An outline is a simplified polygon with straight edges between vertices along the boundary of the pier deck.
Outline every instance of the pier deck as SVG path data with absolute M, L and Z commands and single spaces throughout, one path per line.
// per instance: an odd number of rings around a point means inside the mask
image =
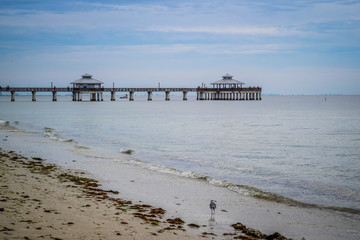
M 261 87 L 235 88 L 69 88 L 71 87 L 62 88 L 52 87 L 54 88 L 28 87 L 8 87 L 4 88 L 0 88 L 0 92 L 7 92 L 11 93 L 11 101 L 15 101 L 15 92 L 32 92 L 32 101 L 36 101 L 36 92 L 51 92 L 53 97 L 52 101 L 57 101 L 57 92 L 71 92 L 73 96 L 73 101 L 82 101 L 82 94 L 90 94 L 90 101 L 103 101 L 103 92 L 111 92 L 111 101 L 115 101 L 115 92 L 129 92 L 129 101 L 134 101 L 134 92 L 148 92 L 148 101 L 152 101 L 152 92 L 165 92 L 165 100 L 170 100 L 170 92 L 183 92 L 183 100 L 187 100 L 187 92 L 197 92 L 197 100 L 261 100 Z

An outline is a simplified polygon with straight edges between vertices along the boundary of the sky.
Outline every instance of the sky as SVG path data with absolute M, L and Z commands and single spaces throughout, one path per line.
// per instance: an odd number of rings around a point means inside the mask
M 360 94 L 360 1 L 354 0 L 275 1 L 265 0 L 183 0 L 179 1 L 165 0 L 144 1 L 86 0 L 50 0 L 0 0 L 0 86 L 27 87 L 51 87 L 51 82 L 58 87 L 65 87 L 85 73 L 89 73 L 103 82 L 106 87 L 139 87 L 157 87 L 160 82 L 162 87 L 195 87 L 222 79 L 222 75 L 231 74 L 235 80 L 245 81 L 245 86 L 262 86 L 264 94 Z

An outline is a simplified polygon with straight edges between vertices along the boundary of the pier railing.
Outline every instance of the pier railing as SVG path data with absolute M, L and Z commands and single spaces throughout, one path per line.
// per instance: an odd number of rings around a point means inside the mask
M 59 88 L 55 87 L 51 88 L 36 87 L 38 88 L 30 87 L 13 87 L 5 88 L 1 87 L 0 91 L 5 92 L 12 92 L 10 91 L 19 92 L 34 92 L 32 91 L 41 92 L 54 92 L 52 91 L 61 92 L 86 91 L 94 91 L 113 92 L 111 91 L 120 92 L 128 92 L 132 91 L 137 92 L 164 92 L 168 91 L 173 92 L 181 92 L 185 91 L 190 92 L 195 92 L 197 88 L 69 88 L 62 88 L 64 87 Z
M 200 91 L 206 92 L 209 91 L 222 91 L 235 92 L 248 91 L 261 92 L 262 90 L 262 88 L 260 87 L 255 87 L 239 88 L 200 88 L 200 87 L 195 90 Z
M 152 92 L 165 92 L 165 100 L 170 100 L 170 92 L 183 92 L 183 100 L 187 100 L 187 96 L 188 92 L 197 92 L 197 100 L 261 100 L 261 95 L 262 87 L 234 88 L 185 88 L 81 88 L 59 87 L 61 88 L 53 87 L 49 88 L 19 87 L 10 87 L 8 86 L 4 88 L 0 88 L 0 92 L 11 92 L 11 101 L 15 101 L 15 92 L 32 92 L 32 101 L 36 101 L 36 92 L 52 92 L 53 101 L 57 101 L 57 92 L 71 92 L 73 97 L 73 101 L 82 101 L 83 94 L 90 94 L 90 101 L 103 101 L 103 92 L 111 92 L 111 101 L 115 101 L 115 96 L 116 92 L 128 92 L 129 96 L 128 97 L 130 101 L 134 100 L 134 92 L 147 92 L 149 101 L 152 101 Z

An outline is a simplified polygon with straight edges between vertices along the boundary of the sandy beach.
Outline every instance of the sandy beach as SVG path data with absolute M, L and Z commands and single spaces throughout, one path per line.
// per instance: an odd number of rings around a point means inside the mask
M 0 190 L 1 194 L 0 205 L 0 239 L 36 239 L 40 238 L 49 239 L 196 239 L 198 236 L 191 236 L 183 230 L 182 223 L 172 224 L 162 218 L 163 210 L 144 205 L 140 206 L 132 205 L 131 202 L 110 197 L 116 195 L 116 192 L 101 190 L 95 180 L 86 178 L 76 177 L 68 172 L 53 165 L 45 165 L 41 159 L 27 159 L 14 153 L 2 152 L 0 170 L 1 183 Z
M 0 191 L 1 195 L 0 202 L 0 238 L 5 239 L 36 239 L 40 238 L 47 239 L 202 239 L 206 238 L 213 239 L 287 239 L 277 233 L 273 235 L 266 235 L 254 229 L 248 228 L 239 223 L 235 227 L 234 232 L 225 233 L 220 237 L 206 232 L 190 233 L 184 228 L 199 228 L 194 224 L 183 222 L 180 218 L 168 219 L 162 219 L 166 210 L 148 205 L 134 204 L 130 201 L 116 198 L 118 191 L 103 190 L 97 180 L 84 177 L 85 172 L 67 170 L 54 165 L 45 163 L 43 159 L 34 157 L 29 159 L 13 152 L 7 152 L 1 149 L 0 177 L 1 181 Z

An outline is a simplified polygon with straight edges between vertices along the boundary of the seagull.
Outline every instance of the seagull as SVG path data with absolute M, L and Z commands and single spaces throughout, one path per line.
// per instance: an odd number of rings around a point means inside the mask
M 215 214 L 216 205 L 216 201 L 215 200 L 211 200 L 210 202 L 210 206 L 209 204 L 211 210 L 211 214 Z

